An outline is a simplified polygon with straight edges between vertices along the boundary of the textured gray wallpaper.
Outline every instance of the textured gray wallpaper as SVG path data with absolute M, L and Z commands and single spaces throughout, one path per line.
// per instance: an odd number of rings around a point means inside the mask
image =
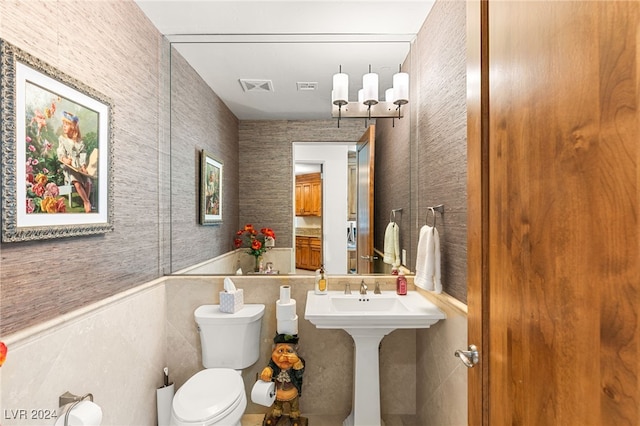
M 161 105 L 159 94 L 163 76 L 160 66 L 161 37 L 134 2 L 109 1 L 93 2 L 76 1 L 61 6 L 58 2 L 4 2 L 0 4 L 0 37 L 113 100 L 115 129 L 113 133 L 114 155 L 114 232 L 102 235 L 20 243 L 4 243 L 0 245 L 0 334 L 6 334 L 60 315 L 158 277 L 162 273 L 160 221 L 163 215 L 159 208 L 159 192 L 167 190 L 159 171 L 165 158 L 159 148 Z M 72 25 L 68 25 L 72 8 Z
M 442 281 L 445 292 L 466 303 L 466 194 L 466 15 L 464 2 L 445 2 L 436 2 L 402 68 L 410 73 L 411 102 L 404 110 L 405 117 L 400 120 L 378 120 L 376 134 L 375 247 L 381 250 L 384 246 L 384 233 L 392 209 L 403 208 L 402 214 L 397 216 L 401 234 L 401 248 L 407 249 L 407 265 L 414 271 L 419 230 L 429 218 L 429 224 L 434 223 L 427 207 L 445 204 L 445 215 L 437 215 L 437 226 L 441 240 L 442 268 Z
M 171 54 L 171 215 L 170 225 L 171 241 L 170 246 L 173 272 L 223 254 L 233 249 L 233 235 L 238 229 L 238 203 L 240 166 L 238 156 L 238 120 L 218 97 L 176 51 L 172 49 Z M 204 149 L 223 164 L 222 187 L 222 224 L 202 226 L 199 221 L 199 186 L 200 152 Z
M 467 254 L 466 248 L 467 234 L 467 200 L 466 181 L 467 177 L 466 142 L 466 2 L 448 1 L 438 1 L 423 25 L 414 47 L 415 63 L 412 68 L 419 82 L 420 97 L 415 112 L 417 117 L 415 157 L 412 161 L 415 177 L 414 213 L 417 215 L 415 233 L 425 224 L 429 206 L 444 204 L 445 212 L 443 216 L 438 215 L 437 227 L 440 235 L 442 255 L 442 280 L 444 291 L 466 304 Z

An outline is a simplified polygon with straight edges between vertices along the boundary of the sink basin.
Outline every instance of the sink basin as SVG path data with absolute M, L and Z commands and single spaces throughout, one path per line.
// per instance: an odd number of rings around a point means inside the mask
M 379 358 L 378 353 L 379 345 L 384 336 L 398 328 L 427 328 L 447 316 L 434 304 L 415 291 L 410 291 L 403 297 L 390 290 L 381 294 L 345 294 L 340 291 L 331 291 L 324 295 L 316 295 L 313 291 L 309 291 L 306 298 L 305 318 L 318 328 L 333 329 L 344 329 L 354 339 L 354 386 L 352 411 L 344 421 L 342 426 L 381 426 L 380 410 Z
M 337 312 L 351 312 L 361 314 L 368 312 L 406 312 L 409 310 L 400 301 L 398 298 L 390 295 L 375 295 L 375 297 L 367 296 L 355 297 L 343 294 L 339 295 L 331 296 L 330 301 L 331 304 L 330 309 Z
M 406 296 L 400 296 L 391 291 L 385 291 L 380 294 L 370 293 L 366 295 L 354 294 L 346 295 L 340 291 L 331 291 L 325 295 L 317 295 L 311 290 L 307 295 L 305 318 L 319 328 L 339 328 L 343 329 L 360 328 L 384 329 L 411 328 L 427 328 L 445 317 L 444 313 L 428 300 L 415 291 L 409 291 Z

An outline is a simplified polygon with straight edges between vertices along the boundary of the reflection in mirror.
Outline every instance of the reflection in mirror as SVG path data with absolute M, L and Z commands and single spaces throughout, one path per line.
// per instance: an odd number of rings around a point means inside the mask
M 348 142 L 292 142 L 292 152 L 291 197 L 293 206 L 292 241 L 291 247 L 280 247 L 276 238 L 276 247 L 264 254 L 262 263 L 276 265 L 271 273 L 284 274 L 313 274 L 322 262 L 329 274 L 339 275 L 352 274 L 391 274 L 391 265 L 383 263 L 383 244 L 378 244 L 369 252 L 359 255 L 357 251 L 357 228 L 358 170 L 357 143 Z M 208 275 L 253 274 L 253 265 L 250 257 L 244 253 L 245 249 L 237 249 L 176 272 L 176 274 Z M 405 203 L 396 218 L 402 226 L 409 226 L 409 219 L 402 223 L 402 216 L 409 218 L 409 204 L 406 195 L 409 191 L 409 180 L 406 176 L 402 181 L 406 188 L 400 188 L 397 183 L 391 189 L 392 194 L 403 194 Z M 380 214 L 375 210 L 370 212 L 370 224 L 380 221 L 385 228 L 391 214 Z M 364 256 L 371 256 L 366 260 L 367 272 L 358 269 L 358 259 Z M 362 155 L 360 168 L 369 171 L 371 166 Z M 406 237 L 402 247 L 409 247 L 412 241 Z M 369 194 L 374 190 L 365 185 L 364 194 Z M 374 173 L 386 173 L 385 168 L 381 167 Z M 390 205 L 398 207 L 397 201 L 393 200 Z M 385 198 L 381 196 L 377 203 L 383 203 Z M 381 227 L 376 225 L 373 234 Z M 385 182 L 385 174 L 379 180 Z M 373 172 L 371 172 L 371 182 L 373 185 Z M 384 138 L 378 144 L 385 144 Z M 373 246 L 373 235 L 370 241 Z M 374 161 L 380 160 L 374 156 Z
M 353 273 L 357 259 L 353 245 L 349 246 L 349 235 L 355 238 L 354 199 L 349 203 L 348 188 L 349 175 L 356 176 L 354 166 L 349 164 L 349 147 L 354 145 L 365 129 L 359 120 L 344 121 L 340 128 L 329 120 L 305 121 L 245 121 L 234 127 L 234 118 L 229 111 L 218 105 L 207 105 L 205 100 L 198 97 L 204 90 L 194 83 L 202 83 L 179 55 L 172 55 L 170 72 L 171 98 L 170 118 L 171 162 L 171 204 L 169 224 L 170 242 L 169 255 L 173 274 L 230 275 L 238 272 L 253 273 L 253 261 L 242 249 L 233 250 L 233 233 L 246 223 L 271 227 L 276 231 L 276 246 L 264 255 L 263 264 L 271 262 L 275 273 L 296 274 L 294 152 L 300 146 L 327 151 L 327 143 L 341 150 L 342 166 L 335 172 L 327 170 L 328 165 L 323 163 L 325 194 L 341 193 L 343 203 L 339 206 L 322 206 L 322 220 L 319 231 L 323 239 L 320 249 L 313 248 L 326 265 L 329 274 L 339 275 Z M 412 222 L 410 188 L 410 119 L 396 120 L 394 125 L 390 119 L 378 119 L 376 125 L 374 214 L 372 220 L 376 262 L 372 263 L 371 273 L 390 274 L 390 265 L 382 264 L 382 235 L 388 222 L 390 209 L 404 208 L 400 217 L 402 246 L 409 251 L 412 245 L 410 231 Z M 229 172 L 225 181 L 226 219 L 222 224 L 208 227 L 194 226 L 198 221 L 193 215 L 198 177 L 192 175 L 191 164 L 195 165 L 197 153 L 205 147 L 223 160 Z M 270 169 L 257 179 L 240 164 L 258 158 L 268 158 Z M 319 164 L 317 153 L 310 153 L 304 159 Z M 204 117 L 193 120 L 201 115 L 218 117 L 214 123 Z M 237 177 L 232 174 L 241 169 Z M 212 253 L 207 257 L 201 254 Z

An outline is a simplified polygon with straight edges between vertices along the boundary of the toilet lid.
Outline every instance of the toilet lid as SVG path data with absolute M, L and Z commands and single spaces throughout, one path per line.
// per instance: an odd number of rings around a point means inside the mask
M 199 422 L 210 421 L 214 422 L 224 417 L 241 403 L 244 392 L 244 385 L 241 375 L 236 370 L 216 368 L 201 370 L 192 377 L 177 391 L 173 401 L 173 410 L 178 419 L 184 422 Z

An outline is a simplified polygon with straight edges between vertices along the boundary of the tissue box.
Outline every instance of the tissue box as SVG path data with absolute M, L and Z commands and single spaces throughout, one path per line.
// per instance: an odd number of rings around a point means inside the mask
M 224 291 L 220 292 L 220 311 L 226 313 L 234 313 L 238 311 L 243 308 L 244 304 L 243 299 L 243 289 L 239 289 L 234 292 L 226 292 Z

